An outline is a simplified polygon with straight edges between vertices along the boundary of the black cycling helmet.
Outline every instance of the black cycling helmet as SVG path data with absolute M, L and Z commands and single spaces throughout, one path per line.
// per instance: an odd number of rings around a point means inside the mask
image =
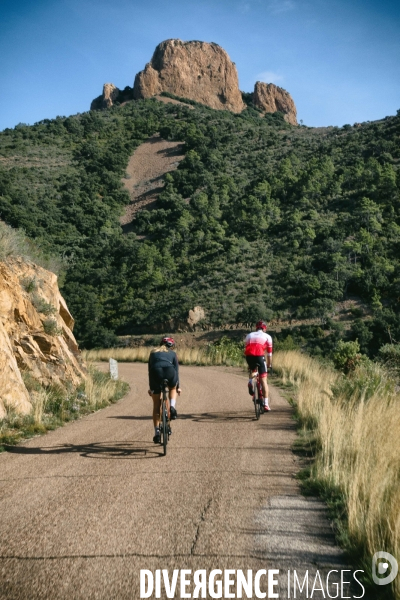
M 168 337 L 164 337 L 161 341 L 161 345 L 164 345 L 168 347 L 169 348 L 171 348 L 175 346 L 175 342 L 173 338 Z

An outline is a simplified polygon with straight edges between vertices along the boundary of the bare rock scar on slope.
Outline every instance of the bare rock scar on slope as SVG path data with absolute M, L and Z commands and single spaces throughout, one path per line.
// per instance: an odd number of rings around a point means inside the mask
M 158 196 L 164 186 L 163 178 L 166 173 L 175 170 L 184 157 L 183 148 L 184 143 L 166 141 L 156 133 L 138 147 L 130 158 L 123 183 L 130 196 L 130 203 L 126 206 L 124 215 L 119 219 L 125 234 L 132 230 L 135 217 L 137 212 L 143 209 L 150 210 L 155 208 Z

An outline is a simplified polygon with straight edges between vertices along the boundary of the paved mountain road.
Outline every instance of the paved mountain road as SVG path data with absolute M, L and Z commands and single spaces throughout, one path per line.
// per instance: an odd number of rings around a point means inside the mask
M 271 394 L 273 411 L 256 422 L 244 374 L 229 368 L 181 367 L 182 395 L 178 402 L 178 420 L 174 422 L 167 457 L 161 456 L 161 447 L 152 444 L 151 400 L 147 394 L 147 368 L 145 364 L 119 364 L 120 376 L 131 384 L 131 392 L 117 404 L 41 437 L 34 438 L 0 457 L 0 598 L 9 600 L 64 599 L 139 599 L 139 569 L 208 569 L 280 569 L 280 598 L 286 598 L 285 584 L 288 569 L 319 571 L 345 568 L 341 553 L 335 546 L 322 503 L 301 497 L 294 475 L 299 467 L 291 449 L 295 436 L 291 408 L 274 387 Z

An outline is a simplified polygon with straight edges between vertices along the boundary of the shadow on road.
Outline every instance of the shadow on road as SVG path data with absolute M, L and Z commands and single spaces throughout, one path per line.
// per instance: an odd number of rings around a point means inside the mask
M 234 411 L 228 413 L 224 412 L 202 413 L 197 414 L 189 413 L 187 414 L 179 413 L 178 420 L 191 420 L 195 422 L 211 422 L 218 423 L 230 421 L 238 422 L 255 420 L 254 412 L 248 411 L 240 411 L 232 412 Z M 120 415 L 118 416 L 112 416 L 106 417 L 112 419 L 143 420 L 152 420 L 151 416 Z
M 110 443 L 104 442 L 89 444 L 66 444 L 61 446 L 47 447 L 9 446 L 5 447 L 8 452 L 16 454 L 23 454 L 28 455 L 32 454 L 43 455 L 55 455 L 71 453 L 76 453 L 83 457 L 89 458 L 108 459 L 147 459 L 158 458 L 161 454 L 160 447 L 150 442 L 133 441 L 131 442 L 124 441 Z
M 128 420 L 147 421 L 152 420 L 152 415 L 148 416 L 124 415 L 121 415 L 117 416 L 108 416 L 107 419 L 117 419 Z

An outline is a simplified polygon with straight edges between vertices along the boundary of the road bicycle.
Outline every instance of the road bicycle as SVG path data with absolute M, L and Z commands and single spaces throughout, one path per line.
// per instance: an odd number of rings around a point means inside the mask
M 253 399 L 255 410 L 256 419 L 258 420 L 260 418 L 260 414 L 264 414 L 264 401 L 261 380 L 259 376 L 258 367 L 252 371 L 251 375 L 252 379 L 253 393 Z
M 167 407 L 168 393 L 169 390 L 168 385 L 168 381 L 166 378 L 162 383 L 162 391 L 160 409 L 160 434 L 161 444 L 163 445 L 163 449 L 164 457 L 167 453 L 167 446 L 169 438 L 170 432 Z

